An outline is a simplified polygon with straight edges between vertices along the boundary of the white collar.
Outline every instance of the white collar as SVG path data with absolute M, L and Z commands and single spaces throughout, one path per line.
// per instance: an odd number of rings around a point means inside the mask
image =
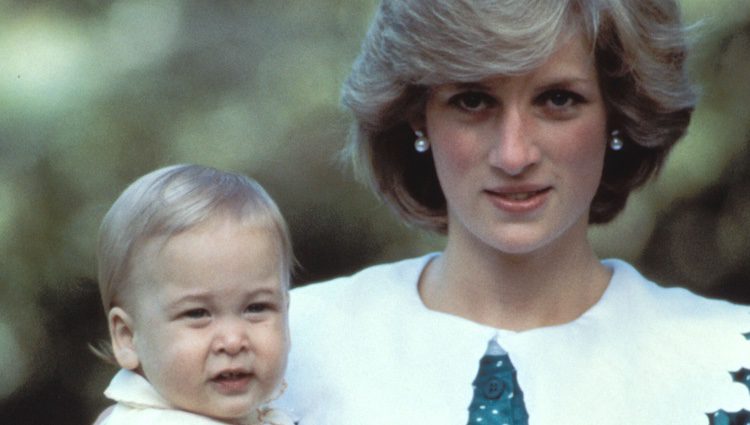
M 138 374 L 126 369 L 121 369 L 114 377 L 104 392 L 105 396 L 119 403 L 138 408 L 175 409 L 172 405 L 158 393 L 155 389 L 145 378 Z
M 145 378 L 135 372 L 122 368 L 114 377 L 104 392 L 105 396 L 119 403 L 138 409 L 150 408 L 161 409 L 176 409 L 173 405 L 163 398 Z M 278 409 L 274 409 L 262 405 L 258 410 L 256 415 L 251 415 L 243 425 L 294 425 L 293 420 L 286 414 Z

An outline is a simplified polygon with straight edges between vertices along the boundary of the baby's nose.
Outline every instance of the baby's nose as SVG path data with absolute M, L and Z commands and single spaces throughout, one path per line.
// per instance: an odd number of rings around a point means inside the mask
M 248 323 L 240 319 L 227 319 L 220 322 L 216 332 L 213 343 L 213 348 L 215 352 L 235 355 L 249 348 Z

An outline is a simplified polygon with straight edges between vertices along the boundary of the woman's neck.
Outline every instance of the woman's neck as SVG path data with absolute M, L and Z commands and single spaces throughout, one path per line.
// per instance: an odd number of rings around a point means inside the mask
M 553 246 L 528 254 L 512 255 L 500 252 L 476 241 L 465 242 L 451 237 L 444 253 L 429 264 L 420 279 L 419 289 L 424 303 L 428 308 L 462 317 L 497 328 L 519 331 L 565 323 L 575 320 L 600 299 L 609 282 L 612 272 L 600 264 L 583 231 L 582 236 L 575 236 L 560 240 Z

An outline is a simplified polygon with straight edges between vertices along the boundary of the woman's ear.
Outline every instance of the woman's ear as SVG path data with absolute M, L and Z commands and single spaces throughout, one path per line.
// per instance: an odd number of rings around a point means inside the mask
M 130 370 L 135 370 L 140 364 L 135 345 L 135 332 L 133 320 L 127 312 L 119 307 L 114 307 L 109 311 L 108 318 L 109 328 L 114 356 L 121 367 Z
M 425 131 L 425 123 L 423 118 L 418 118 L 410 120 L 409 121 L 409 125 L 412 131 L 413 132 L 420 131 L 424 133 Z

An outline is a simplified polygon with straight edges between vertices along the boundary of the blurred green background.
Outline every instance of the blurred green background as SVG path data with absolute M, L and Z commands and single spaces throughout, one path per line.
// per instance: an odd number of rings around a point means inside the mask
M 402 226 L 335 158 L 345 139 L 349 118 L 338 105 L 338 93 L 374 9 L 376 0 L 261 0 L 257 1 L 103 0 L 0 0 L 0 424 L 88 424 L 107 403 L 101 393 L 115 369 L 93 357 L 86 345 L 106 337 L 105 319 L 94 282 L 94 248 L 98 222 L 113 200 L 131 180 L 155 168 L 171 163 L 196 162 L 247 173 L 260 181 L 278 201 L 291 226 L 296 253 L 303 267 L 295 280 L 299 284 L 351 272 L 370 263 L 386 261 L 440 249 L 442 239 Z M 636 263 L 647 275 L 668 285 L 681 285 L 712 296 L 750 303 L 750 97 L 750 3 L 746 0 L 683 0 L 686 20 L 702 24 L 695 30 L 692 70 L 704 93 L 687 138 L 678 145 L 658 181 L 632 198 L 625 213 L 614 223 L 591 231 L 598 251 L 602 257 L 618 256 Z

